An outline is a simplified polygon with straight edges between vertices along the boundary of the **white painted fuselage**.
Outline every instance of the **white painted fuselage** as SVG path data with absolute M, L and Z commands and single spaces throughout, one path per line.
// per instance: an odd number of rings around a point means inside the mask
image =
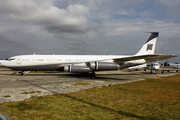
M 53 70 L 57 70 L 64 66 L 65 65 L 85 66 L 87 62 L 92 62 L 97 61 L 101 62 L 114 63 L 113 59 L 120 58 L 129 57 L 129 56 L 111 55 L 19 55 L 21 56 L 16 56 L 9 58 L 8 62 L 4 62 L 3 65 L 11 69 L 16 70 Z M 145 60 L 142 59 L 140 60 L 129 61 L 129 63 L 141 64 L 145 63 Z

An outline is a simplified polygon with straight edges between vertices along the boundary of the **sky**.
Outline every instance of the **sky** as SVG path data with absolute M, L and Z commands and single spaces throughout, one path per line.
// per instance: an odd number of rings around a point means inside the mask
M 27 54 L 45 54 L 78 55 L 82 54 L 91 55 L 104 55 L 108 54 L 115 55 L 132 55 L 138 52 L 147 39 L 150 34 L 144 32 L 160 32 L 157 41 L 155 54 L 176 54 L 180 56 L 180 1 L 176 0 L 171 1 L 169 0 L 0 0 L 0 59 L 5 59 L 13 56 Z M 180 57 L 169 59 L 170 62 L 176 62 L 180 63 Z

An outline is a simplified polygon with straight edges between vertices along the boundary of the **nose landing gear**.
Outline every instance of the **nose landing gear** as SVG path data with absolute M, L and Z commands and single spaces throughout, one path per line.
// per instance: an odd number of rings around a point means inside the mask
M 20 76 L 24 75 L 23 71 L 21 71 L 16 75 Z

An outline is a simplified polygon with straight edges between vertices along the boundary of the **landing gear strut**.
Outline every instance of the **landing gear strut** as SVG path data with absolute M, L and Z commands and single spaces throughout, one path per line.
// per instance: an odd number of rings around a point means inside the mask
M 93 72 L 89 74 L 93 77 L 95 77 L 96 73 L 95 75 L 95 72 Z

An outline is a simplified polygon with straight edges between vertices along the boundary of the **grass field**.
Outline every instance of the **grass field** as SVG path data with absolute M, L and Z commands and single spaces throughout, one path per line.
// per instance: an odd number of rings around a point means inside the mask
M 10 119 L 20 119 L 22 118 L 28 120 L 60 120 L 64 119 L 71 120 L 78 120 L 76 119 L 85 120 L 94 120 L 98 119 L 103 120 L 117 120 L 121 119 L 128 120 L 138 120 L 142 119 L 149 120 L 159 120 L 180 119 L 180 74 L 174 76 L 157 79 L 147 79 L 143 81 L 111 86 L 108 87 L 96 88 L 68 94 L 55 94 L 51 96 L 35 97 L 27 100 L 16 102 L 12 102 L 0 104 L 0 112 L 5 115 L 9 116 Z

